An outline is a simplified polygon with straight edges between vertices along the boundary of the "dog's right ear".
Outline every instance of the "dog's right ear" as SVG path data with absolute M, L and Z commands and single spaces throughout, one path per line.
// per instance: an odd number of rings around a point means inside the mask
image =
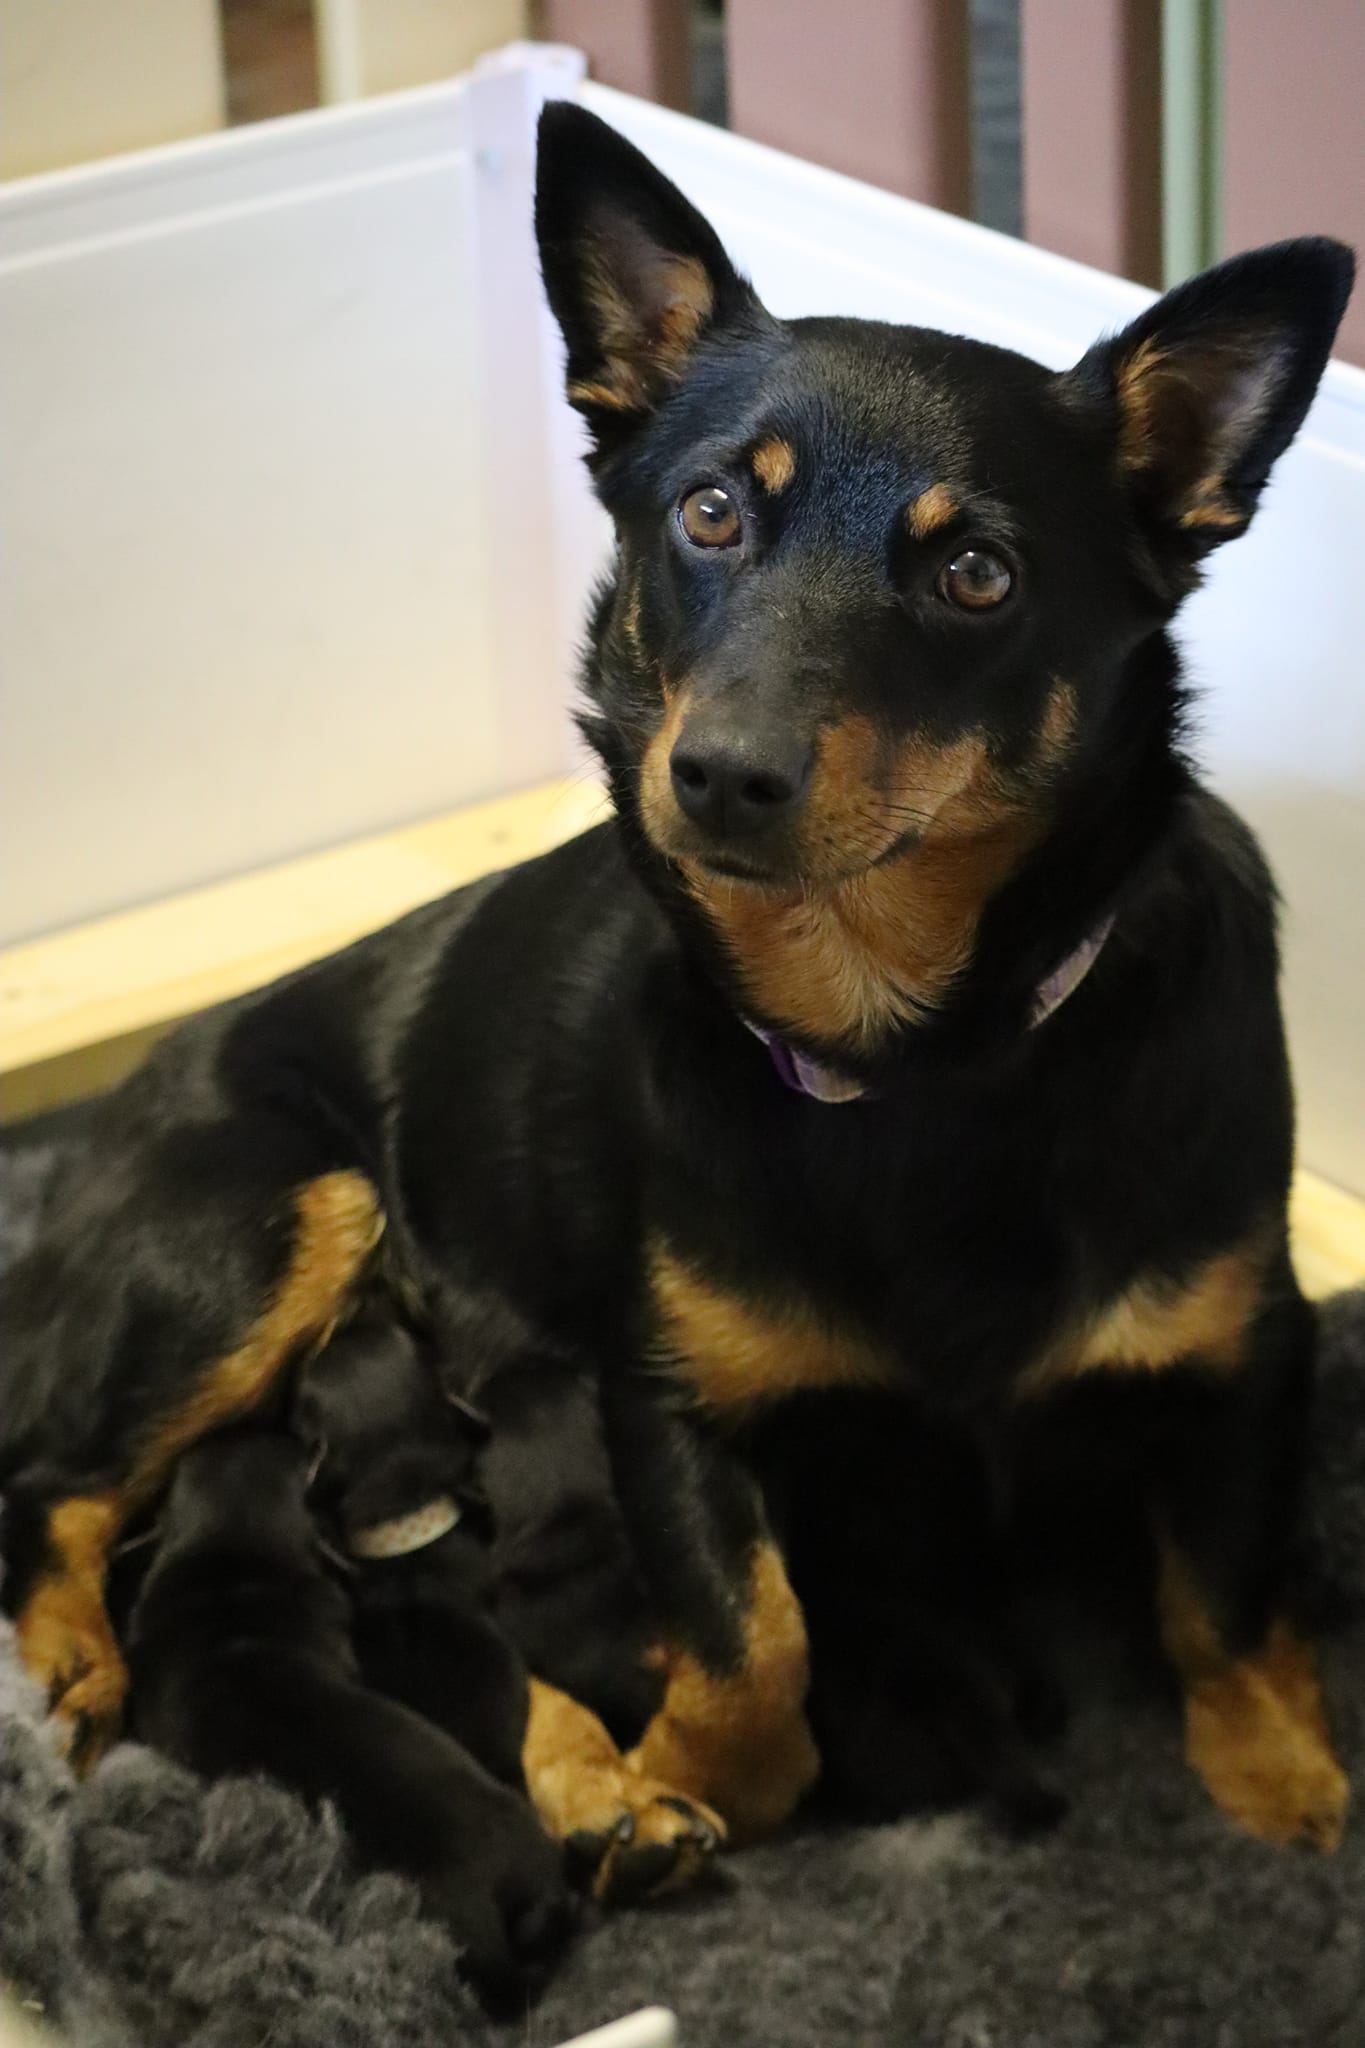
M 642 422 L 681 375 L 706 331 L 722 323 L 760 312 L 755 294 L 734 269 L 712 227 L 651 162 L 609 126 L 571 102 L 550 102 L 540 116 L 535 221 L 544 286 L 567 346 L 567 388 L 570 402 L 585 415 L 601 447 Z

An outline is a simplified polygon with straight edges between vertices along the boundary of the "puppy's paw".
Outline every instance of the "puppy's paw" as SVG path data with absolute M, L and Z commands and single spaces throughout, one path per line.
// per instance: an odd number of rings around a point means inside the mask
M 598 1901 L 611 1906 L 637 1903 L 688 1888 L 698 1880 L 725 1839 L 725 1824 L 712 1810 L 639 1773 L 623 1768 L 602 1775 L 599 1783 L 582 1786 L 577 1823 L 564 1837 L 572 1871 Z

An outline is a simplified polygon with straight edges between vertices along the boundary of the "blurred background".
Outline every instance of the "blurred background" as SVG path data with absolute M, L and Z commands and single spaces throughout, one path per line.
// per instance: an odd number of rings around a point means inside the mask
M 1365 243 L 1364 0 L 0 0 L 0 178 L 39 172 L 216 129 L 437 80 L 467 68 L 479 53 L 526 34 L 584 48 L 597 79 L 1150 286 L 1169 284 L 1236 248 L 1311 229 Z M 1340 353 L 1365 363 L 1365 302 L 1348 315 Z

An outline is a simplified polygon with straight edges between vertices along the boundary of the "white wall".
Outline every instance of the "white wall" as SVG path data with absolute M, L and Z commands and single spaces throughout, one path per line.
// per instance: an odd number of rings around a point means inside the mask
M 483 596 L 487 548 L 469 248 L 469 166 L 459 89 L 447 88 L 343 115 L 315 114 L 0 190 L 0 936 L 34 933 L 483 795 L 524 779 L 506 760 Z

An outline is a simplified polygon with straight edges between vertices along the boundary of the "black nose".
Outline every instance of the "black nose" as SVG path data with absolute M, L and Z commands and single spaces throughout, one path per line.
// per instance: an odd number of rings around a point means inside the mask
M 772 736 L 684 730 L 670 756 L 671 782 L 679 806 L 689 818 L 711 832 L 728 837 L 752 837 L 788 821 L 804 799 L 814 756 L 806 743 L 787 735 Z

